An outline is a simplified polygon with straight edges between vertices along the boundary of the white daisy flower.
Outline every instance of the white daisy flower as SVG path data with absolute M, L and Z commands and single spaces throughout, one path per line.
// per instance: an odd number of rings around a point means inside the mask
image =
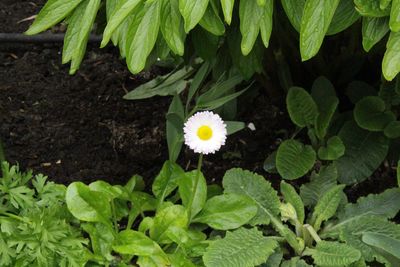
M 198 112 L 188 119 L 184 126 L 184 134 L 185 144 L 187 145 L 197 153 L 207 154 L 214 153 L 219 150 L 221 146 L 225 144 L 227 134 L 226 125 L 223 121 L 220 116 L 209 111 L 205 111 L 201 112 Z

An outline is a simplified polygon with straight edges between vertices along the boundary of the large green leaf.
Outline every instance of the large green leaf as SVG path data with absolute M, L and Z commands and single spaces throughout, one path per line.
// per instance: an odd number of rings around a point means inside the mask
M 389 6 L 385 7 L 387 8 L 381 9 L 380 5 L 380 1 L 370 0 L 354 0 L 354 3 L 356 7 L 356 9 L 362 16 L 375 17 L 384 17 L 389 15 L 390 13 L 390 8 Z
M 303 12 L 306 0 L 282 0 L 281 2 L 284 10 L 289 20 L 292 25 L 296 30 L 296 31 L 300 32 L 300 28 L 302 17 Z
M 83 0 L 72 0 L 68 1 L 60 0 L 49 0 L 41 10 L 37 16 L 34 22 L 26 32 L 29 35 L 33 35 L 43 31 L 53 26 L 61 21 L 70 14 L 70 12 L 76 8 Z
M 208 247 L 203 257 L 203 260 L 206 267 L 250 267 L 257 266 L 265 262 L 278 246 L 278 243 L 274 240 L 263 236 L 263 234 L 255 228 L 249 229 L 241 228 L 232 232 L 227 232 L 226 236 L 223 239 L 212 241 Z
M 354 116 L 355 120 L 360 127 L 367 130 L 372 131 L 381 131 L 385 129 L 385 128 L 390 122 L 395 121 L 396 117 L 391 111 L 387 111 L 386 105 L 384 101 L 380 97 L 376 96 L 368 96 L 359 101 L 356 105 L 354 109 Z
M 276 161 L 276 166 L 279 173 L 284 179 L 292 180 L 304 176 L 307 172 L 311 170 L 315 163 L 316 158 L 316 154 L 312 147 L 308 145 L 304 145 L 298 141 L 294 140 L 285 140 L 279 147 L 277 152 Z
M 130 46 L 129 50 L 127 54 L 127 64 L 130 71 L 135 74 L 143 70 L 145 66 L 147 59 L 154 47 L 156 43 L 159 31 L 160 25 L 160 21 L 161 1 L 150 1 L 145 3 L 145 13 L 138 26 Z
M 388 152 L 389 144 L 389 140 L 380 133 L 375 133 L 359 128 L 355 122 L 349 121 L 343 126 L 338 135 L 342 140 L 346 148 L 345 155 L 340 158 L 336 161 L 336 165 L 339 175 L 339 181 L 343 183 L 350 184 L 362 181 L 369 177 L 379 166 L 385 158 Z
M 368 17 L 363 17 L 362 22 L 362 38 L 363 36 L 362 43 L 363 47 L 366 52 L 370 51 L 371 48 L 376 44 L 389 32 L 388 19 L 387 17 L 378 18 Z
M 398 259 L 400 259 L 400 239 L 396 239 L 384 234 L 379 233 L 375 233 L 365 232 L 362 237 L 362 241 L 367 244 L 381 249 L 394 256 Z
M 211 33 L 217 36 L 222 36 L 225 32 L 225 27 L 223 22 L 219 16 L 218 11 L 213 8 L 210 4 L 207 9 L 199 23 L 202 27 Z
M 179 180 L 179 194 L 182 200 L 183 205 L 187 208 L 190 201 L 194 193 L 195 181 L 199 171 L 195 170 L 187 173 Z M 197 185 L 196 192 L 194 196 L 190 212 L 191 216 L 190 220 L 201 211 L 205 204 L 207 199 L 207 184 L 205 179 L 202 173 L 200 171 L 199 176 L 199 180 Z
M 389 81 L 393 80 L 399 72 L 400 70 L 400 32 L 391 32 L 386 46 L 386 50 L 382 63 L 382 69 L 384 77 Z
M 276 191 L 272 187 L 270 183 L 261 176 L 246 170 L 236 168 L 227 171 L 223 178 L 223 185 L 225 193 L 232 193 L 244 195 L 249 197 L 258 205 L 258 211 L 255 217 L 249 222 L 253 225 L 262 224 L 269 224 L 271 216 L 277 216 L 279 213 L 280 202 Z
M 221 4 L 225 20 L 228 25 L 230 25 L 232 20 L 232 16 L 234 5 L 235 0 L 221 0 Z
M 353 1 L 345 0 L 340 0 L 339 4 L 332 19 L 331 23 L 326 34 L 329 35 L 333 35 L 338 33 L 348 28 L 360 18 L 360 16 L 356 10 Z
M 260 23 L 260 29 L 261 37 L 265 47 L 268 48 L 269 44 L 269 41 L 271 36 L 273 24 L 273 19 L 274 1 L 272 0 L 267 0 L 265 5 L 263 9 L 264 9 L 262 17 Z
M 248 197 L 243 195 L 233 194 L 226 194 L 222 195 L 213 197 L 207 201 L 203 209 L 193 220 L 193 222 L 199 222 L 207 224 L 214 229 L 223 230 L 235 229 L 249 222 L 257 213 L 258 209 L 256 205 L 252 199 Z
M 206 11 L 207 7 L 209 3 L 209 0 L 199 0 L 195 1 L 189 0 L 179 0 L 179 6 L 180 12 L 182 15 L 184 19 L 185 24 L 184 26 L 186 33 L 187 33 L 195 27 L 200 21 Z
M 179 0 L 163 0 L 163 3 L 161 11 L 161 23 L 160 28 L 164 38 L 168 45 L 171 50 L 177 55 L 182 56 L 184 52 L 184 46 L 186 35 L 184 28 L 184 22 L 182 17 L 179 11 Z
M 244 56 L 248 55 L 252 49 L 256 41 L 260 31 L 260 22 L 264 14 L 264 8 L 258 5 L 256 1 L 240 1 L 239 11 L 240 25 L 240 30 L 242 37 L 241 46 L 241 50 Z
M 316 103 L 308 92 L 302 88 L 298 87 L 291 87 L 287 95 L 286 99 L 286 103 L 290 118 L 297 126 L 302 127 L 313 125 L 318 115 L 318 109 Z
M 319 266 L 330 266 L 334 267 L 343 266 L 348 266 L 353 263 L 359 260 L 361 255 L 360 251 L 346 244 L 337 242 L 327 241 L 319 241 L 314 249 L 307 248 L 304 253 L 306 255 L 311 255 L 314 260 L 313 262 Z
M 152 186 L 152 191 L 160 203 L 177 188 L 179 180 L 185 176 L 185 174 L 181 167 L 175 163 L 168 161 L 166 161 L 163 166 L 160 172 L 155 179 Z
M 303 61 L 307 60 L 311 58 L 316 55 L 319 50 L 321 46 L 326 33 L 327 33 L 330 24 L 340 0 L 323 1 L 317 0 L 306 0 L 304 8 L 303 15 L 301 20 L 300 41 L 300 47 L 301 57 Z
M 296 191 L 294 187 L 284 181 L 281 181 L 280 188 L 280 190 L 286 202 L 291 204 L 294 208 L 296 211 L 297 218 L 301 224 L 302 222 L 303 224 L 305 217 L 304 205 L 301 198 Z
M 390 19 L 389 23 L 390 25 L 390 29 L 395 32 L 398 32 L 400 29 L 400 1 L 398 0 L 392 0 L 392 3 L 390 15 Z

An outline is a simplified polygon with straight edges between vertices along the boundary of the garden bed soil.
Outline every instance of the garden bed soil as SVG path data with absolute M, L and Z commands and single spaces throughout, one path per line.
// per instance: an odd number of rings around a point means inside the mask
M 81 68 L 75 76 L 68 75 L 68 66 L 61 65 L 61 44 L 28 45 L 24 44 L 0 44 L 0 136 L 4 144 L 7 159 L 14 164 L 18 162 L 23 169 L 33 169 L 35 173 L 43 173 L 55 181 L 67 184 L 79 180 L 85 182 L 101 179 L 114 183 L 125 183 L 132 174 L 140 174 L 147 179 L 152 179 L 159 171 L 164 161 L 168 158 L 165 134 L 165 114 L 171 101 L 170 97 L 159 97 L 138 101 L 128 101 L 121 99 L 124 94 L 157 75 L 161 71 L 155 68 L 135 76 L 131 75 L 115 49 L 111 48 L 100 50 L 94 45 L 90 45 Z M 283 129 L 291 131 L 293 127 L 286 114 L 283 100 L 273 103 L 265 92 L 260 92 L 252 107 L 239 113 L 238 120 L 255 123 L 256 131 L 246 129 L 228 138 L 227 145 L 217 154 L 205 158 L 203 170 L 209 182 L 219 182 L 226 170 L 235 167 L 242 167 L 262 174 L 268 177 L 275 185 L 279 184 L 279 177 L 265 174 L 262 168 L 265 157 L 274 150 L 287 133 Z M 29 1 L 1 0 L 0 5 L 0 32 L 24 32 L 31 22 L 22 20 L 36 14 L 44 2 L 43 0 Z M 380 192 L 394 184 L 394 171 L 383 166 L 369 181 L 349 189 L 351 201 L 360 195 Z M 185 148 L 179 163 L 187 169 L 195 168 L 198 157 Z

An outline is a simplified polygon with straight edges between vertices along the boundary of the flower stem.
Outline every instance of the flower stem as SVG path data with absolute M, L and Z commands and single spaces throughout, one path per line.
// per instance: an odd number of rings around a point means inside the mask
M 189 200 L 188 207 L 187 206 L 188 211 L 188 215 L 189 221 L 190 223 L 191 217 L 191 212 L 193 203 L 196 193 L 199 181 L 201 170 L 201 168 L 203 160 L 203 154 L 200 154 L 198 162 L 196 175 L 195 178 L 194 186 L 191 197 Z

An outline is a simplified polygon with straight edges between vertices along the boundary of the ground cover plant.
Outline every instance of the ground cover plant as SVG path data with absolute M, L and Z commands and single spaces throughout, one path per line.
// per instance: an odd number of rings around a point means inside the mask
M 0 144 L 2 175 L 0 182 L 0 266 L 191 266 L 220 267 L 283 266 L 400 266 L 400 230 L 399 221 L 400 199 L 400 136 L 399 107 L 400 103 L 399 60 L 400 0 L 341 0 L 327 1 L 305 0 L 201 0 L 197 1 L 185 0 L 48 0 L 25 34 L 37 34 L 62 22 L 62 27 L 53 31 L 66 29 L 62 57 L 63 63 L 71 62 L 70 73 L 77 74 L 84 58 L 90 33 L 102 34 L 101 48 L 114 43 L 132 75 L 157 68 L 155 79 L 147 79 L 130 92 L 124 86 L 124 100 L 145 101 L 148 110 L 157 97 L 169 96 L 165 116 L 165 152 L 159 160 L 164 162 L 156 176 L 135 174 L 122 182 L 99 180 L 57 184 L 40 174 L 33 177 L 31 172 L 22 173 L 17 165 L 10 166 Z M 257 173 L 228 163 L 218 177 L 203 170 L 203 164 L 209 169 L 219 168 L 218 153 L 229 159 L 246 160 L 234 145 L 222 152 L 232 135 L 243 130 L 258 132 L 252 117 L 242 118 L 239 112 L 255 109 L 254 103 L 263 94 L 279 103 L 277 113 L 287 115 L 287 123 L 278 129 L 271 129 L 274 140 L 262 154 L 266 162 L 257 164 L 268 173 Z M 106 125 L 117 135 L 119 130 L 113 121 Z M 236 142 L 247 145 L 246 140 L 237 137 Z M 270 123 L 260 114 L 262 123 Z M 151 148 L 140 156 L 153 153 Z M 370 183 L 366 190 L 356 190 Z M 197 168 L 192 167 L 198 156 Z M 118 145 L 114 139 L 114 153 Z

